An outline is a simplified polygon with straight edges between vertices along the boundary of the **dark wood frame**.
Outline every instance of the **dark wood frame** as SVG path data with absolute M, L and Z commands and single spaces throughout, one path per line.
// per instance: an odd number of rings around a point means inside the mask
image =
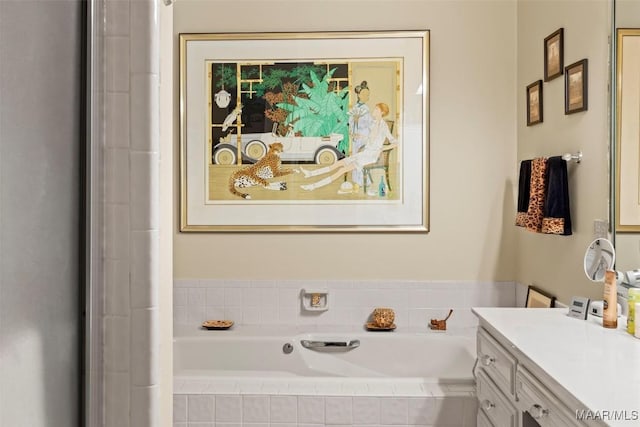
M 558 77 L 563 74 L 564 68 L 564 43 L 563 28 L 560 28 L 548 36 L 544 40 L 544 81 L 547 82 L 552 80 Z M 559 69 L 557 73 L 553 74 L 549 74 L 548 52 L 548 48 L 550 43 L 556 36 L 559 36 Z
M 528 289 L 525 305 L 526 308 L 532 308 L 532 304 L 533 298 L 546 301 L 548 305 L 543 308 L 555 308 L 555 303 L 556 297 L 551 295 L 548 293 L 540 289 L 533 286 L 529 286 Z
M 571 114 L 588 110 L 588 59 L 583 59 L 565 67 L 565 114 Z M 569 104 L 570 94 L 570 90 L 569 79 L 571 70 L 582 66 L 582 83 L 581 87 L 582 95 L 582 105 L 577 108 L 571 109 Z
M 532 83 L 526 87 L 526 112 L 527 126 L 531 126 L 543 122 L 543 92 L 542 79 Z M 539 117 L 536 121 L 531 120 L 530 101 L 531 89 L 537 88 L 539 94 L 538 99 L 538 107 Z

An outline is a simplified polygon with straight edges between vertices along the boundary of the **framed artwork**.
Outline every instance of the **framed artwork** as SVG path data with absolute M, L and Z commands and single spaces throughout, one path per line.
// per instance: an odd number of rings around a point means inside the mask
M 384 32 L 180 34 L 180 230 L 188 232 L 355 231 L 428 232 L 429 122 L 429 31 L 395 31 Z
M 586 111 L 588 108 L 588 61 L 586 58 L 565 67 L 565 114 L 570 114 L 582 111 Z
M 542 79 L 532 83 L 526 87 L 526 101 L 527 107 L 526 111 L 527 117 L 527 126 L 531 126 L 543 122 L 543 98 Z
M 640 29 L 621 28 L 617 30 L 616 73 L 616 123 L 615 204 L 615 232 L 620 233 L 640 233 L 640 93 Z M 621 253 L 636 253 L 630 250 Z
M 560 28 L 548 36 L 544 40 L 544 81 L 547 82 L 556 78 L 563 74 L 564 64 L 563 57 L 564 53 L 563 40 L 563 28 Z
M 528 289 L 526 302 L 525 307 L 528 308 L 551 308 L 555 307 L 555 297 L 533 286 L 529 286 Z

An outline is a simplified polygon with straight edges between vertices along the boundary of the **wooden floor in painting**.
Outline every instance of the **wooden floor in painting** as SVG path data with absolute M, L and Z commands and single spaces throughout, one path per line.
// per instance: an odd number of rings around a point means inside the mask
M 300 173 L 295 173 L 270 180 L 271 181 L 283 181 L 287 183 L 287 190 L 281 191 L 268 190 L 260 187 L 245 188 L 239 191 L 251 195 L 251 200 L 296 201 L 300 200 L 335 201 L 351 201 L 366 200 L 370 201 L 393 200 L 399 200 L 397 168 L 392 166 L 390 170 L 390 184 L 394 191 L 389 191 L 387 186 L 385 197 L 380 197 L 377 193 L 380 180 L 384 173 L 381 169 L 372 171 L 373 183 L 372 189 L 376 192 L 376 196 L 370 196 L 365 193 L 363 188 L 360 188 L 358 193 L 338 194 L 341 184 L 346 180 L 342 177 L 323 187 L 310 191 L 301 189 L 301 185 L 315 182 L 331 174 L 314 177 L 306 178 Z M 242 199 L 229 191 L 229 177 L 239 166 L 209 165 L 209 192 L 210 200 L 219 201 L 241 201 Z M 304 165 L 303 167 L 309 171 L 320 167 L 316 165 Z M 295 168 L 297 165 L 285 165 L 284 168 Z M 350 171 L 347 175 L 347 180 L 352 180 Z

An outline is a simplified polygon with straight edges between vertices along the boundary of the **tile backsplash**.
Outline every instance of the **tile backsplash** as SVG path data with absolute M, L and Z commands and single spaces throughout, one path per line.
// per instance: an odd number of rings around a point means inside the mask
M 227 319 L 241 325 L 317 325 L 363 326 L 374 307 L 392 307 L 396 314 L 396 325 L 400 328 L 420 328 L 428 325 L 431 318 L 444 318 L 451 307 L 455 311 L 448 322 L 450 328 L 477 326 L 477 321 L 470 308 L 476 306 L 516 306 L 517 285 L 513 282 L 436 281 L 316 281 L 236 280 L 176 279 L 174 283 L 174 324 L 199 324 L 208 319 Z M 326 289 L 328 293 L 328 310 L 321 312 L 307 312 L 302 305 L 301 290 L 306 289 Z

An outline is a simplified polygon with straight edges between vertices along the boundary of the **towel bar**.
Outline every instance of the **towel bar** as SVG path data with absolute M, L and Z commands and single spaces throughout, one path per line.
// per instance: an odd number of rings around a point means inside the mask
M 577 163 L 580 163 L 582 159 L 583 155 L 581 151 L 578 151 L 578 152 L 574 154 L 570 153 L 566 153 L 562 155 L 562 159 L 568 162 L 572 160 L 573 160 Z

